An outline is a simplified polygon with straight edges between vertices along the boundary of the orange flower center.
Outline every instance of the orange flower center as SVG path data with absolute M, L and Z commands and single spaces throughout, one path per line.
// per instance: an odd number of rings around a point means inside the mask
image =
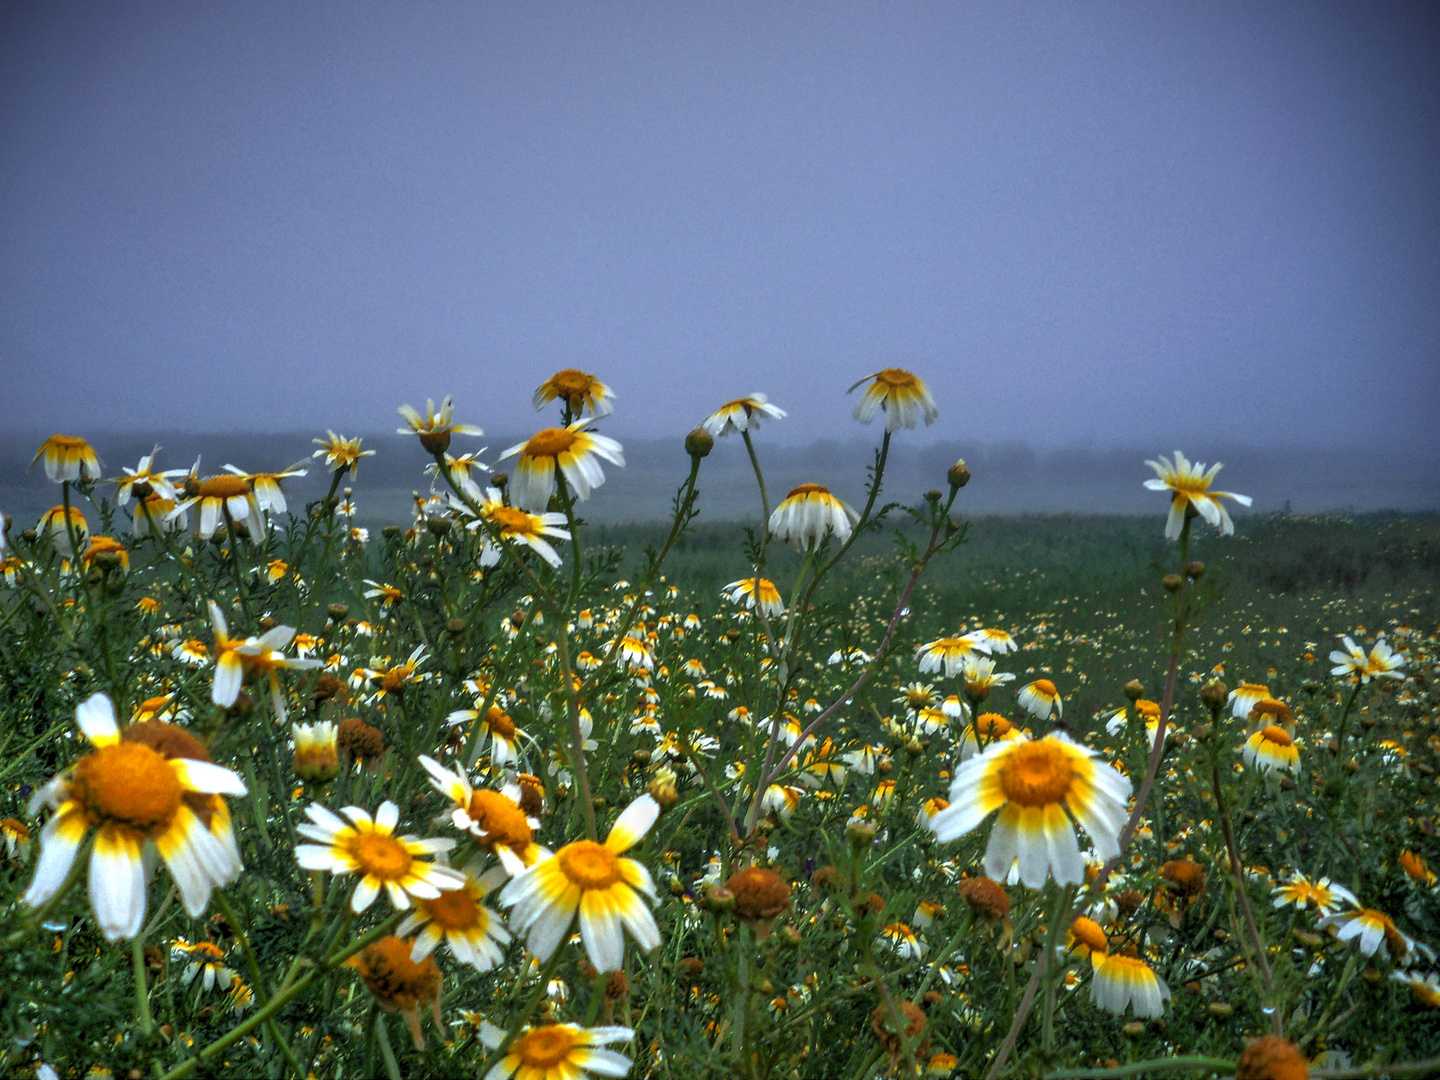
M 71 787 L 73 796 L 83 803 L 89 812 L 102 820 L 120 822 L 142 829 L 148 829 L 168 823 L 179 809 L 183 789 L 177 775 L 161 754 L 147 746 L 136 743 L 121 743 L 105 747 L 81 759 L 76 765 Z
M 888 368 L 876 373 L 875 382 L 890 390 L 901 389 L 914 389 L 919 383 L 919 379 L 913 374 L 903 369 L 895 368 Z
M 802 497 L 806 497 L 814 495 L 819 496 L 830 496 L 829 489 L 822 485 L 810 483 L 806 483 L 798 486 L 790 491 L 787 496 L 787 500 L 798 496 Z
M 618 857 L 606 847 L 593 841 L 583 840 L 566 845 L 557 855 L 560 869 L 569 880 L 583 889 L 606 889 L 622 881 Z
M 534 531 L 531 516 L 520 510 L 502 505 L 487 509 L 486 516 L 505 534 L 521 533 L 528 534 Z
M 1096 952 L 1105 953 L 1108 949 L 1108 940 L 1102 928 L 1093 920 L 1083 917 L 1079 917 L 1073 921 L 1070 930 L 1072 936 L 1076 942 Z
M 237 496 L 247 495 L 250 491 L 250 486 L 247 480 L 242 477 L 231 475 L 217 475 L 209 478 L 201 483 L 199 490 L 200 498 L 219 498 L 226 499 Z
M 417 901 L 419 905 L 441 929 L 448 931 L 465 931 L 475 929 L 483 920 L 479 907 L 466 888 L 443 891 L 437 899 Z
M 46 441 L 49 447 L 57 449 L 80 451 L 89 449 L 88 444 L 84 438 L 54 434 Z
M 1056 744 L 1048 740 L 1036 742 L 1020 744 L 1006 759 L 999 771 L 1000 785 L 1008 800 L 1025 807 L 1038 807 L 1054 804 L 1069 791 L 1075 770 L 1068 754 Z
M 559 396 L 570 399 L 572 403 L 592 392 L 594 381 L 590 375 L 577 369 L 564 369 L 555 373 L 549 380 L 549 386 Z
M 482 832 L 481 842 L 487 844 L 498 844 L 514 849 L 522 850 L 530 844 L 532 835 L 530 826 L 522 809 L 502 793 L 486 789 L 479 789 L 472 792 L 467 812 Z
M 554 457 L 571 449 L 578 440 L 577 434 L 565 428 L 548 428 L 536 434 L 529 439 L 523 452 L 524 456 L 533 458 Z
M 513 742 L 516 736 L 516 728 L 510 717 L 501 708 L 492 705 L 486 713 L 485 724 L 492 735 L 508 742 Z
M 1284 729 L 1271 724 L 1262 730 L 1262 738 L 1266 741 L 1282 747 L 1289 747 L 1293 745 L 1293 741 Z
M 976 718 L 975 724 L 978 733 L 994 738 L 1004 736 L 1014 728 L 1013 724 L 1000 714 L 992 713 L 985 713 Z
M 578 1043 L 575 1031 L 567 1025 L 558 1024 L 531 1029 L 516 1039 L 510 1051 L 521 1060 L 523 1069 L 551 1069 L 567 1060 L 572 1050 Z
M 1260 716 L 1266 716 L 1271 717 L 1281 724 L 1289 722 L 1292 718 L 1292 711 L 1288 706 L 1278 700 L 1266 699 L 1253 704 L 1252 711 Z
M 374 832 L 362 834 L 350 843 L 350 855 L 365 874 L 374 876 L 384 880 L 398 880 L 410 870 L 412 858 L 408 851 L 390 835 Z
M 1138 714 L 1145 719 L 1154 719 L 1158 721 L 1161 709 L 1158 703 L 1150 700 L 1141 698 L 1135 704 Z
M 1045 697 L 1052 698 L 1056 697 L 1058 692 L 1055 686 L 1051 681 L 1044 679 L 1036 679 L 1033 684 L 1033 688 L 1040 694 Z

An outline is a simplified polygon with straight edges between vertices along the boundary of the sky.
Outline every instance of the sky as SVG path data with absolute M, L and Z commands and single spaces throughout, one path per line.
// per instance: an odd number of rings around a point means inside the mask
M 509 434 L 540 426 L 529 396 L 556 367 L 581 366 L 614 387 L 618 410 L 604 430 L 623 438 L 679 436 L 726 399 L 761 390 L 791 413 L 772 438 L 861 437 L 844 389 L 881 366 L 904 365 L 928 380 L 942 413 L 934 427 L 905 437 L 1204 450 L 1207 445 L 1352 446 L 1387 454 L 1440 449 L 1440 7 L 1431 4 L 1207 3 L 279 3 L 9 3 L 0 19 L 0 430 L 393 431 L 396 405 L 453 394 L 460 419 Z

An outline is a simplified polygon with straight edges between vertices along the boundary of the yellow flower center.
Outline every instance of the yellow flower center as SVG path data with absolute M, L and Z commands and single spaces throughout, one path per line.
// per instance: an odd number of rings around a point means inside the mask
M 1006 759 L 999 771 L 1001 788 L 1009 801 L 1028 807 L 1038 807 L 1054 804 L 1069 791 L 1074 772 L 1074 768 L 1069 756 L 1059 745 L 1048 740 L 1030 743 L 1022 743 Z
M 183 789 L 175 772 L 162 755 L 148 746 L 136 743 L 120 743 L 105 747 L 83 758 L 77 763 L 71 784 L 72 795 L 82 803 L 90 813 L 105 821 L 119 822 L 146 830 L 168 823 L 179 809 Z
M 524 813 L 519 806 L 502 793 L 487 789 L 473 790 L 467 812 L 481 831 L 481 842 L 487 844 L 498 844 L 514 849 L 522 850 L 530 845 L 532 835 L 531 829 Z
M 485 726 L 493 736 L 507 742 L 514 742 L 516 735 L 516 728 L 510 717 L 501 709 L 497 706 L 491 706 L 485 717 Z
M 994 738 L 1002 736 L 1013 730 L 1014 725 L 1000 714 L 992 713 L 985 713 L 978 716 L 975 722 L 978 733 Z
M 1161 711 L 1158 703 L 1150 700 L 1141 698 L 1135 704 L 1138 714 L 1145 719 L 1151 719 L 1158 720 Z
M 808 497 L 813 495 L 822 496 L 830 496 L 829 489 L 822 485 L 810 483 L 806 483 L 798 486 L 790 491 L 787 496 L 787 500 L 798 497 Z
M 1053 698 L 1057 696 L 1057 690 L 1055 686 L 1051 681 L 1044 679 L 1038 679 L 1033 682 L 1033 687 L 1037 692 L 1043 696 Z
M 566 1061 L 574 1047 L 578 1044 L 577 1033 L 570 1026 L 557 1024 L 531 1029 L 516 1039 L 510 1051 L 521 1060 L 523 1069 L 550 1069 Z
M 359 838 L 352 841 L 350 854 L 364 873 L 385 880 L 398 880 L 409 872 L 413 860 L 408 851 L 390 835 L 374 832 L 360 834 Z
M 524 456 L 533 458 L 554 457 L 571 449 L 578 440 L 577 434 L 565 428 L 548 428 L 534 435 L 528 441 L 523 452 Z
M 607 889 L 622 880 L 618 857 L 606 847 L 593 841 L 581 840 L 570 844 L 561 849 L 557 856 L 561 870 L 570 881 L 584 889 Z
M 48 446 L 57 449 L 80 451 L 90 449 L 87 442 L 84 438 L 54 434 L 47 441 Z
M 475 929 L 483 920 L 479 907 L 467 889 L 460 888 L 443 892 L 436 900 L 418 900 L 419 907 L 442 929 L 448 931 L 463 931 Z
M 915 375 L 903 369 L 895 368 L 887 368 L 877 373 L 874 381 L 889 390 L 904 389 L 912 389 L 918 386 L 920 381 Z
M 1293 745 L 1293 741 L 1283 728 L 1272 725 L 1262 730 L 1262 738 L 1267 742 L 1273 743 L 1281 747 L 1288 747 Z
M 231 475 L 218 475 L 207 479 L 201 483 L 199 490 L 200 498 L 217 498 L 226 499 L 237 496 L 247 495 L 250 491 L 250 486 L 247 480 L 242 477 Z
M 1103 930 L 1097 922 L 1085 917 L 1079 917 L 1073 921 L 1070 930 L 1072 936 L 1077 944 L 1083 945 L 1093 951 L 1103 953 L 1108 952 L 1108 940 Z
M 590 375 L 577 369 L 564 369 L 555 373 L 549 380 L 549 386 L 557 396 L 567 398 L 573 405 L 592 391 L 595 382 Z
M 487 510 L 486 516 L 501 530 L 502 534 L 528 534 L 534 531 L 531 516 L 523 511 L 515 508 L 499 505 Z

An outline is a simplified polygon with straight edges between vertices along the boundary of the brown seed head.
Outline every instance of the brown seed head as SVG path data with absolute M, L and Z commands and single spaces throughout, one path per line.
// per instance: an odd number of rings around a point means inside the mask
M 355 759 L 367 763 L 380 757 L 385 752 L 385 741 L 382 731 L 358 718 L 349 718 L 339 723 L 337 731 L 337 744 L 340 749 Z
M 987 877 L 967 877 L 959 883 L 958 890 L 961 897 L 975 915 L 982 918 L 990 928 L 1003 919 L 1008 919 L 1011 903 L 1008 895 L 1000 884 Z
M 749 924 L 772 921 L 791 906 L 791 890 L 781 877 L 772 870 L 752 867 L 733 873 L 726 883 L 726 888 L 735 896 L 735 915 Z
M 1235 1080 L 1308 1080 L 1309 1073 L 1307 1060 L 1294 1044 L 1279 1036 L 1267 1035 L 1252 1041 L 1241 1054 L 1236 1064 Z

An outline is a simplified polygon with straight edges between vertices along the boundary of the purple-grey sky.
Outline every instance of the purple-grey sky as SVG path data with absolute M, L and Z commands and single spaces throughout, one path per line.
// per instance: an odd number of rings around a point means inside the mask
M 617 389 L 616 435 L 680 434 L 726 398 L 761 389 L 792 413 L 776 436 L 857 435 L 843 391 L 852 380 L 889 363 L 911 367 L 930 381 L 943 412 L 930 437 L 1175 447 L 1191 440 L 1434 449 L 1440 385 L 1440 9 L 1433 4 L 1207 3 L 260 4 L 10 3 L 0 13 L 0 338 L 7 429 L 393 429 L 395 405 L 453 393 L 462 419 L 508 433 L 536 424 L 529 393 L 556 366 L 584 366 Z

